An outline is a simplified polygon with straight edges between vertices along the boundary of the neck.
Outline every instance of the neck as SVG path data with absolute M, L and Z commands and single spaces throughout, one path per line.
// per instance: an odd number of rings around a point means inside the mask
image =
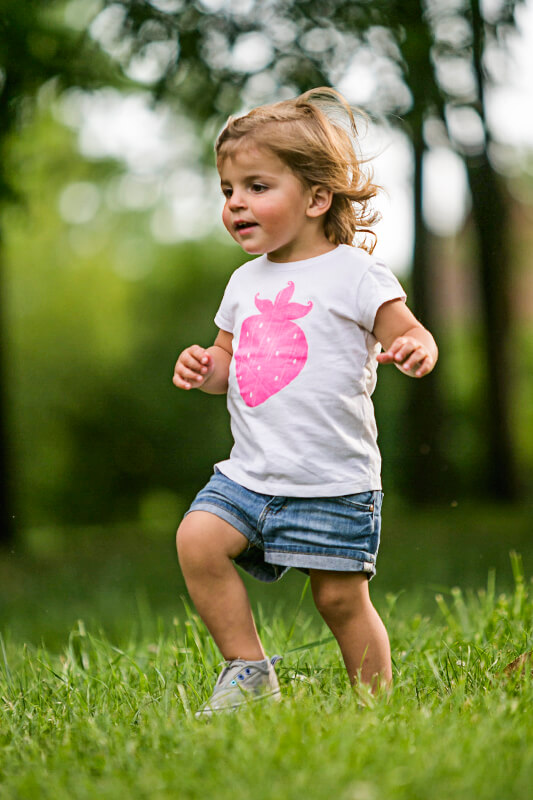
M 314 240 L 306 240 L 304 244 L 300 244 L 293 249 L 284 250 L 280 252 L 267 253 L 267 259 L 273 262 L 281 263 L 304 260 L 322 255 L 335 249 L 337 245 L 330 242 L 324 235 Z

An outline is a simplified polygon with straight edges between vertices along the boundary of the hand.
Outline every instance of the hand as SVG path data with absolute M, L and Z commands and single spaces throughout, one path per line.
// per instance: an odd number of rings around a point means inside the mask
M 378 355 L 377 359 L 380 364 L 387 364 L 394 363 L 400 371 L 407 375 L 419 378 L 424 376 L 432 370 L 435 364 L 435 360 L 427 348 L 418 340 L 412 336 L 400 336 L 394 340 L 388 350 Z
M 200 346 L 196 345 L 192 345 L 184 350 L 180 355 L 174 369 L 173 382 L 176 387 L 186 390 L 201 387 L 213 371 L 214 367 L 213 359 L 209 352 Z

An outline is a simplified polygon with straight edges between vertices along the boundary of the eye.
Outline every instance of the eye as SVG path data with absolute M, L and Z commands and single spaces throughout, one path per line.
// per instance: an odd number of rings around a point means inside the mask
M 251 187 L 252 192 L 255 193 L 261 193 L 265 192 L 268 188 L 266 185 L 258 183 L 253 183 Z
M 223 187 L 222 190 L 222 192 L 225 198 L 228 199 L 231 197 L 232 193 L 232 189 L 229 187 Z

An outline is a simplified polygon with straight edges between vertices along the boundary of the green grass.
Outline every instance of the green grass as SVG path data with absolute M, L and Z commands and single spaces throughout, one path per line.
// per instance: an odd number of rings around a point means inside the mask
M 73 798 L 105 798 L 203 798 L 255 798 L 370 800 L 436 800 L 467 797 L 479 800 L 530 798 L 533 781 L 533 681 L 528 671 L 506 675 L 505 666 L 520 653 L 532 649 L 533 605 L 519 556 L 512 555 L 514 586 L 504 593 L 498 591 L 491 571 L 485 587 L 472 592 L 458 588 L 438 594 L 428 613 L 421 613 L 389 593 L 379 606 L 389 631 L 394 655 L 394 687 L 391 693 L 374 698 L 366 692 L 350 690 L 334 641 L 305 604 L 258 610 L 258 625 L 268 651 L 285 655 L 278 668 L 284 699 L 282 704 L 256 703 L 234 715 L 222 715 L 207 721 L 194 720 L 193 712 L 210 693 L 220 658 L 199 619 L 189 610 L 174 620 L 158 620 L 146 634 L 141 620 L 135 632 L 115 637 L 79 621 L 59 649 L 28 644 L 6 631 L 0 642 L 0 798 Z
M 90 630 L 102 630 L 111 641 L 154 636 L 158 617 L 169 627 L 174 616 L 183 614 L 180 599 L 186 592 L 177 564 L 173 532 L 177 521 L 171 519 L 155 528 L 137 525 L 66 530 L 43 528 L 26 531 L 8 552 L 0 553 L 0 631 L 9 629 L 13 640 L 60 650 L 80 617 Z M 533 505 L 512 505 L 449 503 L 436 507 L 406 505 L 386 495 L 377 577 L 371 582 L 372 595 L 381 612 L 385 607 L 387 593 L 398 595 L 402 614 L 434 612 L 436 594 L 456 585 L 466 592 L 483 588 L 490 572 L 495 570 L 498 592 L 513 591 L 514 581 L 508 553 L 513 550 L 522 554 L 525 575 L 533 575 Z M 246 582 L 253 602 L 263 606 L 266 618 L 275 618 L 280 600 L 290 615 L 302 592 L 303 576 L 293 570 L 277 586 L 265 586 L 251 579 Z M 302 609 L 320 623 L 309 593 Z

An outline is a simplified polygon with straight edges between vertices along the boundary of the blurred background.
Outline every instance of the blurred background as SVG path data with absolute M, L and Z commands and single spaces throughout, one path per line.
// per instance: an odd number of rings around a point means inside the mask
M 128 614 L 175 613 L 184 589 L 174 555 L 173 534 L 185 507 L 232 445 L 224 398 L 176 391 L 170 380 L 178 353 L 192 341 L 209 345 L 217 331 L 212 320 L 230 273 L 245 259 L 222 228 L 212 142 L 229 115 L 321 85 L 333 85 L 360 109 L 361 148 L 382 188 L 377 250 L 407 287 L 411 309 L 435 334 L 440 347 L 439 368 L 421 383 L 382 367 L 375 396 L 386 496 L 382 567 L 376 582 L 377 594 L 464 584 L 478 588 L 493 568 L 503 584 L 511 579 L 508 551 L 520 550 L 528 571 L 533 565 L 533 346 L 531 249 L 533 241 L 533 0 L 195 0 L 50 0 L 0 0 L 0 506 L 0 623 L 27 637 L 52 636 L 83 614 L 112 627 Z M 300 575 L 287 580 L 286 596 L 301 591 Z

